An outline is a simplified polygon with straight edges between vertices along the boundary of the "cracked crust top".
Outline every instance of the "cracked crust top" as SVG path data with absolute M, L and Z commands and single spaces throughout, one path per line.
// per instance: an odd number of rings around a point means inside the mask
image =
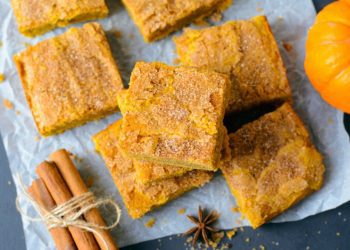
M 14 58 L 30 108 L 39 131 L 43 135 L 51 135 L 82 124 L 91 120 L 100 118 L 117 110 L 117 94 L 124 87 L 116 64 L 112 56 L 110 48 L 101 25 L 94 23 L 89 23 L 80 28 L 71 28 L 66 33 L 39 43 L 18 54 Z
M 230 135 L 231 159 L 226 161 L 221 168 L 232 192 L 237 201 L 243 215 L 247 217 L 254 228 L 259 226 L 281 213 L 313 191 L 320 189 L 323 181 L 323 176 L 325 169 L 322 161 L 322 157 L 313 145 L 309 137 L 307 130 L 297 115 L 289 104 L 285 104 L 277 110 L 264 116 L 257 120 L 244 126 L 235 133 Z
M 189 29 L 185 29 L 185 33 L 174 39 L 180 60 L 183 65 L 209 68 L 229 75 L 232 82 L 232 91 L 227 110 L 229 112 L 236 112 L 264 104 L 274 102 L 279 102 L 291 99 L 291 92 L 283 62 L 276 42 L 271 31 L 268 21 L 265 16 L 258 16 L 250 20 L 234 21 L 230 21 L 222 25 L 199 30 Z
M 149 42 L 163 38 L 172 32 L 193 21 L 196 19 L 206 17 L 217 11 L 222 11 L 231 5 L 232 0 L 171 0 L 173 1 L 165 0 L 122 0 L 131 15 L 134 21 L 139 28 L 146 41 Z
M 56 27 L 62 27 L 68 25 L 69 23 L 105 17 L 109 12 L 104 0 L 11 0 L 11 4 L 15 15 L 20 32 L 25 35 L 30 37 L 42 34 Z
M 123 115 L 123 122 L 120 143 L 121 149 L 132 158 L 164 164 L 209 170 L 217 170 L 217 164 L 220 154 L 223 134 L 222 132 L 224 112 L 226 107 L 229 90 L 229 79 L 224 75 L 212 71 L 183 67 L 173 67 L 160 63 L 150 63 L 138 62 L 131 75 L 130 88 L 122 93 L 118 99 L 119 105 Z

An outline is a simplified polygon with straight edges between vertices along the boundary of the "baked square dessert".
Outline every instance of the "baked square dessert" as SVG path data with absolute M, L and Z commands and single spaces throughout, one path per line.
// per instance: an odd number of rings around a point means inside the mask
M 136 175 L 136 180 L 140 182 L 145 184 L 175 177 L 181 176 L 190 170 L 182 167 L 173 166 L 156 164 L 144 161 L 141 161 L 133 160 L 133 164 L 135 169 Z
M 257 16 L 250 20 L 234 21 L 230 21 L 222 25 L 199 30 L 189 29 L 185 29 L 181 36 L 174 38 L 179 59 L 182 65 L 189 66 L 209 68 L 229 75 L 232 83 L 232 91 L 227 110 L 229 112 L 237 112 L 265 104 L 270 103 L 281 103 L 291 99 L 291 92 L 288 81 L 285 68 L 278 47 L 267 20 L 265 16 Z
M 223 119 L 227 102 L 230 84 L 229 80 L 226 75 L 203 69 L 183 67 L 174 67 L 159 63 L 153 63 L 137 62 L 132 72 L 129 89 L 122 92 L 118 97 L 118 103 L 123 115 L 123 120 L 120 138 L 120 149 L 131 158 L 138 160 L 189 168 L 191 169 L 216 170 L 223 139 Z
M 144 38 L 145 42 L 151 42 L 165 37 L 174 31 L 175 31 L 197 19 L 206 17 L 218 11 L 222 11 L 230 6 L 233 0 L 185 0 L 187 1 L 179 0 L 166 1 L 158 0 L 122 0 L 127 9 Z
M 117 110 L 117 94 L 123 87 L 121 77 L 102 28 L 98 23 L 89 23 L 80 28 L 72 28 L 62 35 L 46 40 L 28 48 L 23 52 L 14 57 L 25 94 L 39 132 L 45 136 L 59 133 L 92 120 L 100 118 Z
M 42 34 L 57 27 L 64 27 L 71 23 L 95 19 L 104 17 L 108 15 L 108 9 L 104 0 L 26 0 L 11 0 L 12 9 L 16 18 L 19 30 L 23 34 L 30 37 Z
M 148 184 L 142 184 L 135 180 L 137 175 L 133 164 L 133 160 L 124 156 L 119 149 L 119 140 L 121 121 L 121 119 L 93 137 L 96 149 L 102 156 L 113 178 L 130 216 L 134 219 L 138 219 L 154 208 L 160 206 L 194 188 L 200 187 L 209 181 L 213 176 L 213 172 L 194 170 L 189 172 L 180 177 L 173 178 Z
M 272 218 L 278 215 L 311 193 L 321 188 L 323 181 L 323 176 L 325 168 L 322 162 L 322 157 L 313 145 L 311 141 L 307 130 L 297 115 L 289 104 L 285 104 L 274 112 L 266 114 L 259 119 L 244 126 L 235 133 L 230 135 L 231 160 L 224 162 L 221 168 L 232 193 L 236 199 L 241 212 L 250 222 L 253 228 L 257 228 Z

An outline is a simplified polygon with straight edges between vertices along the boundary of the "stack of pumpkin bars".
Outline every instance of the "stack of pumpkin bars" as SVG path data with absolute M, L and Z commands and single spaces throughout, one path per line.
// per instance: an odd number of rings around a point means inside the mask
M 221 169 L 242 213 L 248 218 L 253 227 L 258 227 L 322 186 L 324 168 L 321 156 L 312 144 L 307 130 L 291 106 L 291 92 L 278 47 L 265 16 L 259 16 L 249 20 L 231 21 L 222 25 L 199 30 L 185 29 L 184 33 L 174 39 L 181 66 L 176 67 L 157 62 L 137 62 L 132 72 L 128 89 L 123 89 L 122 81 L 102 28 L 98 23 L 87 24 L 80 28 L 73 28 L 61 35 L 38 44 L 15 56 L 15 59 L 27 100 L 40 133 L 44 135 L 52 135 L 94 119 L 100 118 L 117 110 L 116 98 L 123 118 L 94 136 L 95 147 L 102 155 L 113 177 L 130 215 L 135 219 L 191 189 L 201 186 L 210 181 L 216 171 Z M 230 0 L 210 1 L 176 1 L 183 11 L 162 11 L 156 1 L 137 1 L 149 7 L 138 6 L 135 1 L 123 0 L 147 42 L 162 38 L 196 17 L 208 15 L 220 5 L 228 6 Z M 234 120 L 241 114 L 268 104 L 277 106 L 275 110 L 229 134 L 223 122 L 226 113 Z M 12 1 L 20 30 L 26 34 L 32 35 L 47 29 L 36 19 L 31 24 L 39 23 L 36 28 L 27 27 L 17 1 Z M 205 6 L 206 2 L 210 2 L 212 7 Z M 154 14 L 148 13 L 154 6 Z
M 247 21 L 233 21 L 220 26 L 199 30 L 186 29 L 184 34 L 174 39 L 182 66 L 175 67 L 156 62 L 151 63 L 137 62 L 132 73 L 128 90 L 123 90 L 119 93 L 118 102 L 123 118 L 95 136 L 94 140 L 97 150 L 102 154 L 127 207 L 130 215 L 134 218 L 139 218 L 157 206 L 161 205 L 191 189 L 202 186 L 209 181 L 217 170 L 221 169 L 242 212 L 255 228 L 277 215 L 310 193 L 321 187 L 324 169 L 322 158 L 311 142 L 307 130 L 290 105 L 291 93 L 282 60 L 277 46 L 265 17 L 261 16 Z M 225 114 L 241 113 L 266 104 L 275 104 L 277 109 L 246 125 L 229 135 L 223 123 Z M 231 119 L 235 119 L 235 115 L 230 115 Z

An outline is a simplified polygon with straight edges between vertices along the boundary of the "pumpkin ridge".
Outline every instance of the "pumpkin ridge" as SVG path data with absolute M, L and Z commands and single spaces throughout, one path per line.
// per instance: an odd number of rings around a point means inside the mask
M 350 113 L 350 105 L 346 98 L 348 98 L 346 96 L 339 99 L 339 95 L 335 96 L 334 95 L 334 87 L 340 88 L 342 89 L 342 93 L 349 93 L 350 89 L 350 87 L 343 83 L 341 79 L 343 74 L 346 75 L 346 73 L 349 73 L 350 66 L 340 72 L 339 73 L 339 74 L 330 81 L 329 82 L 325 88 L 321 93 L 321 96 L 334 107 L 342 106 L 342 111 L 349 113 Z M 339 81 L 342 82 L 341 87 L 339 85 Z
M 332 45 L 336 43 L 337 44 L 349 44 L 350 46 L 350 37 L 347 39 L 332 41 L 326 41 L 318 43 L 317 45 Z
M 335 19 L 344 21 L 344 20 L 348 21 L 349 20 L 348 16 L 346 12 L 350 12 L 350 5 L 341 1 L 335 1 L 326 6 L 317 16 L 316 19 L 315 24 L 325 22 L 334 21 Z
M 323 20 L 325 21 L 316 22 L 315 25 L 324 24 L 326 23 L 340 25 L 345 26 L 349 28 L 350 28 L 350 24 L 346 24 L 342 22 L 337 21 Z
M 324 83 L 323 89 L 322 87 L 321 91 L 325 91 L 330 87 L 331 83 L 335 80 L 341 75 L 345 72 L 350 68 L 350 66 L 348 66 L 346 67 L 338 72 L 338 73 L 331 76 L 329 80 L 325 85 Z
M 327 86 L 328 88 L 328 83 L 332 81 L 335 78 L 344 70 L 350 65 L 350 55 L 347 59 L 340 64 L 339 62 L 337 63 L 338 67 L 334 69 L 334 70 L 326 79 L 328 80 L 323 81 L 322 84 L 318 84 L 315 82 L 316 80 L 312 75 L 308 75 L 310 80 L 312 80 L 314 87 L 320 92 L 322 92 Z M 313 45 L 312 49 L 309 48 L 305 58 L 305 62 L 310 65 L 310 60 L 315 60 L 314 57 L 318 55 L 320 50 L 322 50 L 322 47 L 326 47 L 326 46 L 320 43 L 318 43 Z M 319 61 L 322 65 L 319 64 L 318 68 L 321 70 L 324 68 L 328 67 L 329 63 L 328 65 L 326 61 Z M 331 46 L 335 48 L 339 45 L 335 42 L 328 44 L 325 45 Z M 349 51 L 350 49 L 350 42 L 349 44 Z

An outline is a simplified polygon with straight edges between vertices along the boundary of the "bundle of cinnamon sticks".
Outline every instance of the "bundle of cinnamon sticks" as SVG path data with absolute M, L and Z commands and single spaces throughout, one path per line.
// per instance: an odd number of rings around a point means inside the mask
M 36 169 L 39 179 L 34 180 L 28 190 L 33 199 L 42 207 L 49 211 L 75 197 L 81 196 L 89 191 L 70 157 L 70 155 L 65 149 L 61 149 L 49 155 L 49 160 L 40 164 Z M 86 250 L 95 249 L 113 250 L 118 248 L 107 230 L 96 229 L 94 233 L 89 232 L 74 226 L 68 226 L 67 228 L 63 227 L 56 227 L 49 230 L 58 250 L 82 249 Z M 85 213 L 81 219 L 93 224 L 101 226 L 107 226 L 97 208 L 93 208 Z

